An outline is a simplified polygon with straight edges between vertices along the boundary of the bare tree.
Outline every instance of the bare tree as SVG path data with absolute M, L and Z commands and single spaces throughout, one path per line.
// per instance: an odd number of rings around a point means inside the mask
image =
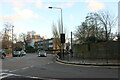
M 105 12 L 100 12 L 96 13 L 89 13 L 86 17 L 84 22 L 79 26 L 77 28 L 75 32 L 75 37 L 77 38 L 82 42 L 86 42 L 86 40 L 92 40 L 93 42 L 96 41 L 105 41 L 112 40 L 114 39 L 114 35 L 115 34 L 111 33 L 112 28 L 115 26 L 116 19 L 112 17 L 111 16 L 109 13 Z
M 102 26 L 105 32 L 105 36 L 107 42 L 110 38 L 112 28 L 115 27 L 117 18 L 112 16 L 110 13 L 111 12 L 107 12 L 103 11 L 105 12 L 102 11 L 97 13 L 99 14 L 97 15 L 98 19 L 100 22 L 101 28 Z
M 33 31 L 28 31 L 26 37 L 27 41 L 30 42 L 33 36 L 33 34 L 34 36 L 36 32 L 32 30 Z
M 0 42 L 2 39 L 2 32 L 0 32 Z
M 56 46 L 58 46 L 61 50 L 61 45 L 62 45 L 60 41 L 60 32 L 58 28 L 57 30 L 57 26 L 54 24 L 53 23 L 52 29 L 53 37 L 55 40 Z
M 24 42 L 27 46 L 27 35 L 25 33 L 21 33 L 20 35 L 19 33 L 19 41 Z
M 61 23 L 60 20 L 59 20 L 57 25 L 53 23 L 52 27 L 52 31 L 53 37 L 55 40 L 55 42 L 57 45 L 57 47 L 58 45 L 61 50 L 62 46 L 60 38 L 60 34 L 62 33 L 61 27 Z M 64 28 L 65 38 L 66 39 L 68 39 L 67 31 L 68 30 Z
M 7 23 L 4 24 L 4 27 L 2 32 L 1 33 L 2 43 L 2 47 L 3 49 L 7 48 L 11 48 L 12 41 L 11 38 L 12 38 L 11 33 L 11 26 L 12 24 L 7 22 Z

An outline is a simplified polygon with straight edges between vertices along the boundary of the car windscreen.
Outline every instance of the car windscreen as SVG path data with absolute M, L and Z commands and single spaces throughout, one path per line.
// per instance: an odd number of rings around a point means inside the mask
M 4 53 L 6 52 L 1 50 L 0 53 Z
M 45 54 L 47 52 L 43 51 L 40 51 L 39 54 Z
M 14 53 L 20 53 L 20 51 L 14 51 Z

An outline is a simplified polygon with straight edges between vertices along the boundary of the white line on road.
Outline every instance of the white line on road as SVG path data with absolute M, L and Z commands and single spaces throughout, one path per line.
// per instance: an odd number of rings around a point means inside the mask
M 19 70 L 20 69 L 15 69 L 17 70 L 9 71 L 10 72 L 14 72 Z
M 29 67 L 31 68 L 35 67 L 33 66 L 33 65 Z
M 48 64 L 50 64 L 49 62 Z
M 1 76 L 6 73 L 1 73 L 0 76 Z
M 30 68 L 31 66 L 30 67 L 26 67 L 19 69 L 13 70 L 8 72 L 15 72 L 20 70 L 24 70 Z M 32 65 L 32 67 L 33 67 L 33 66 Z
M 7 73 L 1 73 L 0 76 L 0 80 L 7 77 L 13 76 L 17 76 L 29 78 L 36 79 L 44 79 L 42 78 L 29 76 L 25 76 L 13 74 Z
M 5 73 L 1 73 L 0 75 L 0 79 L 8 77 L 14 75 L 14 74 Z
M 24 70 L 30 68 L 28 67 L 24 67 L 26 68 L 21 68 Z

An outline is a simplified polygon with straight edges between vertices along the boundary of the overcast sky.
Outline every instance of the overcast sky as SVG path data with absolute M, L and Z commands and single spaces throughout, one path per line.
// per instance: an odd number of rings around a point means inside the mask
M 44 37 L 51 38 L 52 36 L 52 25 L 53 23 L 57 25 L 58 22 L 60 18 L 60 10 L 52 9 L 48 9 L 49 6 L 59 7 L 62 8 L 63 12 L 63 25 L 67 32 L 70 37 L 70 31 L 75 31 L 76 27 L 77 26 L 81 24 L 81 22 L 83 22 L 86 16 L 89 12 L 104 11 L 110 11 L 113 16 L 117 16 L 118 14 L 118 1 L 120 0 L 73 0 L 75 1 L 71 0 L 0 0 L 0 30 L 1 32 L 4 26 L 2 25 L 6 22 L 9 22 L 13 24 L 15 27 L 14 26 L 14 31 L 16 34 L 23 33 L 21 32 L 25 33 L 28 31 L 32 31 L 33 29 L 36 33 L 41 35 L 42 36 L 46 36 Z M 117 27 L 113 29 L 113 31 L 117 31 Z

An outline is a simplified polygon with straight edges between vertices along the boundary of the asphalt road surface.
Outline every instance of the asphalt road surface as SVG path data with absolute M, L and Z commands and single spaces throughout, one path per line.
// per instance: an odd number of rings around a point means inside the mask
M 55 61 L 55 55 L 50 54 L 49 53 L 47 57 L 37 57 L 37 54 L 35 53 L 29 53 L 25 56 L 21 57 L 8 57 L 2 60 L 0 60 L 0 78 L 3 80 L 35 80 L 69 80 L 67 79 L 72 80 L 118 80 L 119 72 L 119 70 L 115 68 L 111 69 L 113 68 L 94 67 L 86 66 L 77 66 L 73 65 L 61 64 Z

